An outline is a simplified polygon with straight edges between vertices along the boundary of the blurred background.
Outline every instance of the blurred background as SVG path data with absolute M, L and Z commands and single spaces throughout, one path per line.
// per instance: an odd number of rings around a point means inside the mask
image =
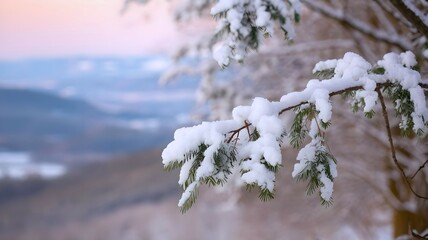
M 207 7 L 191 8 L 191 1 L 152 1 L 143 5 L 139 1 L 107 0 L 1 0 L 0 5 L 0 240 L 34 239 L 125 239 L 373 239 L 390 239 L 408 233 L 410 226 L 421 231 L 427 228 L 427 203 L 414 198 L 402 182 L 392 162 L 381 116 L 369 120 L 360 114 L 352 114 L 348 103 L 339 97 L 333 102 L 337 107 L 328 141 L 338 161 L 339 175 L 335 182 L 334 205 L 328 208 L 322 207 L 317 196 L 305 196 L 305 185 L 292 179 L 290 174 L 298 150 L 284 146 L 284 166 L 278 177 L 276 199 L 266 203 L 260 202 L 256 192 L 244 192 L 233 183 L 221 189 L 202 189 L 196 205 L 185 215 L 180 214 L 177 203 L 181 193 L 177 172 L 167 173 L 162 170 L 161 151 L 172 139 L 175 128 L 196 124 L 203 120 L 226 119 L 235 105 L 250 104 L 253 97 L 260 96 L 276 101 L 286 92 L 302 89 L 312 77 L 312 68 L 318 61 L 341 57 L 348 51 L 356 52 L 373 63 L 390 51 L 413 50 L 418 57 L 423 78 L 427 78 L 427 65 L 422 52 L 428 47 L 426 38 L 415 31 L 389 4 L 382 1 L 304 1 L 302 21 L 297 27 L 297 38 L 292 42 L 286 42 L 280 34 L 266 41 L 257 52 L 250 53 L 244 64 L 232 64 L 228 70 L 221 70 L 210 56 L 214 23 Z M 396 130 L 398 154 L 409 174 L 413 172 L 426 160 L 427 142 L 416 138 L 402 139 Z M 414 180 L 414 186 L 421 193 L 427 193 L 428 172 L 425 167 Z M 349 17 L 342 19 L 328 9 L 345 13 Z M 380 38 L 372 32 L 383 32 L 391 38 Z M 352 23 L 358 20 L 367 27 L 362 29 Z

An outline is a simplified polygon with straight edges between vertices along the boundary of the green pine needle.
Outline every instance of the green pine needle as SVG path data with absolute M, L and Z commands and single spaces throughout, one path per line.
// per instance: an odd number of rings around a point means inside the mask
M 329 198 L 331 199 L 327 201 L 320 196 L 320 199 L 321 205 L 327 208 L 332 206 L 334 202 L 333 199 L 334 198 Z
M 376 75 L 381 75 L 385 74 L 385 70 L 384 68 L 379 66 L 376 66 L 370 70 L 369 73 L 378 74 Z
M 264 189 L 260 189 L 259 196 L 260 200 L 264 202 L 274 199 L 274 193 L 267 189 L 268 188 L 262 188 Z
M 320 121 L 320 124 L 323 129 L 327 129 L 331 124 L 331 121 L 326 122 Z
M 323 165 L 326 176 L 332 181 L 335 181 L 331 173 L 330 164 L 330 160 L 336 163 L 336 159 L 328 151 L 324 146 L 318 146 L 318 150 L 316 150 L 315 156 L 314 160 L 309 162 L 308 165 L 294 178 L 298 181 L 307 181 L 306 190 L 306 194 L 311 195 L 318 191 L 320 196 L 320 201 L 323 206 L 329 206 L 333 203 L 331 198 L 329 202 L 321 198 L 321 192 L 320 188 L 324 185 L 323 184 L 320 179 L 321 172 L 318 170 L 318 166 Z
M 194 204 L 195 203 L 197 198 L 199 194 L 199 190 L 197 186 L 196 186 L 194 190 L 191 194 L 189 198 L 187 200 L 180 208 L 180 212 L 183 214 L 187 212 Z
M 169 172 L 175 169 L 181 168 L 183 166 L 184 162 L 182 161 L 176 161 L 169 163 L 170 164 L 164 166 L 164 170 Z
M 296 23 L 299 23 L 301 18 L 300 15 L 300 13 L 299 15 L 296 11 L 294 14 L 294 19 Z
M 375 113 L 375 112 L 376 111 L 372 110 L 368 112 L 365 112 L 364 114 L 366 118 L 371 119 L 374 117 Z
M 330 69 L 326 69 L 321 71 L 317 71 L 313 74 L 317 77 L 322 80 L 329 79 L 331 79 L 334 75 L 334 70 L 336 69 L 332 68 Z
M 302 144 L 308 133 L 308 131 L 306 125 L 313 117 L 315 111 L 313 105 L 308 105 L 310 106 L 302 109 L 301 108 L 297 108 L 296 116 L 295 117 L 290 130 L 289 133 L 290 144 L 295 148 L 297 148 Z

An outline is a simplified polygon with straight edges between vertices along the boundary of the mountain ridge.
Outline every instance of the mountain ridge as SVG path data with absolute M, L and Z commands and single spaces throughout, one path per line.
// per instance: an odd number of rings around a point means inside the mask
M 128 123 L 136 120 L 143 121 L 148 117 L 140 113 L 126 112 L 111 113 L 106 112 L 83 100 L 66 98 L 58 96 L 53 93 L 36 90 L 22 89 L 0 88 L 0 143 L 0 147 L 8 151 L 30 151 L 45 158 L 49 155 L 57 155 L 52 159 L 58 159 L 61 155 L 86 154 L 90 155 L 99 154 L 104 155 L 130 153 L 164 145 L 172 133 L 172 128 L 165 127 L 159 129 L 154 125 L 147 125 L 147 129 L 135 129 Z

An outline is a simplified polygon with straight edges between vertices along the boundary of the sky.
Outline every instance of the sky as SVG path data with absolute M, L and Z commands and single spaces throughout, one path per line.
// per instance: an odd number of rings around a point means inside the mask
M 169 51 L 178 46 L 184 40 L 183 33 L 177 30 L 177 26 L 172 19 L 171 6 L 164 1 L 154 0 L 145 7 L 132 5 L 126 13 L 121 14 L 123 0 L 0 0 L 0 59 L 23 59 L 27 58 L 75 56 L 114 55 L 122 56 L 139 55 Z

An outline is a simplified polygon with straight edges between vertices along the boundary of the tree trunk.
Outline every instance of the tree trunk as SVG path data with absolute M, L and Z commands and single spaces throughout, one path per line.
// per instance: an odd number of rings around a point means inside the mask
M 420 233 L 428 228 L 428 209 L 426 201 L 420 201 L 417 198 L 416 205 L 416 211 L 411 211 L 404 209 L 394 209 L 392 219 L 393 230 L 393 234 L 394 238 L 404 235 L 411 234 L 411 230 L 415 230 Z M 401 179 L 398 181 L 390 178 L 389 183 L 390 190 L 397 199 L 400 199 L 403 204 L 409 199 L 414 197 L 410 191 L 406 191 L 403 195 L 403 190 L 401 194 L 398 189 L 403 189 L 403 187 L 407 187 L 406 183 Z M 400 186 L 396 185 L 400 183 Z M 405 197 L 402 196 L 406 195 Z
M 393 219 L 393 230 L 394 238 L 398 238 L 397 237 L 402 235 L 409 234 L 411 230 L 415 230 L 419 232 L 419 233 L 424 231 L 427 227 L 427 222 L 423 215 L 423 214 L 420 210 L 416 213 L 410 212 L 406 210 L 396 210 L 398 209 L 394 210 Z M 428 214 L 428 213 L 425 213 L 425 215 Z

